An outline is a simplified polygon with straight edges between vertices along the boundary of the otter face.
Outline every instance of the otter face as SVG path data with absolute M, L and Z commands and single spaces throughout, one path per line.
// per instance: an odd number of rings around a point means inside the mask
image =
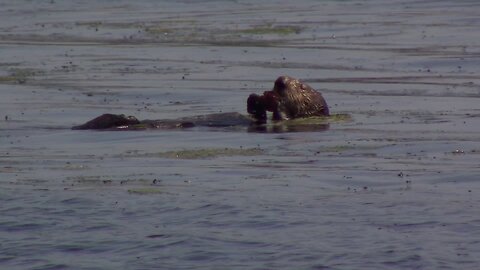
M 287 76 L 281 76 L 279 77 L 278 77 L 274 84 L 274 87 L 272 91 L 276 92 L 279 96 L 284 97 L 288 88 L 288 86 L 292 78 L 291 78 Z

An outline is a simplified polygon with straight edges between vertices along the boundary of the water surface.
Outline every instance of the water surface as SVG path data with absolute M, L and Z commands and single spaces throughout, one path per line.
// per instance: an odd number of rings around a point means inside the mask
M 66 1 L 8 1 L 0 4 L 0 261 L 1 269 L 475 269 L 480 263 L 480 217 L 478 212 L 480 163 L 480 46 L 477 33 L 480 26 L 480 5 L 473 1 L 308 1 L 168 1 L 98 1 L 93 4 L 70 0 Z M 276 77 L 285 74 L 302 79 L 323 93 L 333 112 L 352 115 L 352 121 L 334 121 L 322 132 L 253 133 L 242 130 L 203 129 L 164 131 L 153 130 L 124 132 L 73 131 L 68 129 L 104 113 L 124 113 L 142 119 L 163 119 L 230 111 L 245 113 L 245 100 L 251 92 L 260 93 L 271 88 Z

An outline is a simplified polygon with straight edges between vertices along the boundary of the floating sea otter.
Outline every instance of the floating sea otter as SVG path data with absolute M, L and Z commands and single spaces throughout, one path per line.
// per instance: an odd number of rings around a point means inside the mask
M 247 112 L 260 122 L 265 122 L 267 119 L 267 111 L 273 112 L 272 120 L 285 120 L 297 118 L 303 118 L 313 116 L 329 116 L 329 110 L 326 102 L 321 94 L 308 85 L 294 78 L 286 76 L 281 76 L 275 81 L 274 88 L 270 91 L 265 91 L 263 95 L 251 94 L 247 101 Z
M 196 126 L 217 127 L 250 126 L 254 126 L 256 131 L 262 131 L 261 125 L 267 122 L 267 111 L 272 112 L 272 120 L 276 121 L 315 116 L 329 116 L 329 110 L 326 102 L 321 94 L 308 85 L 288 76 L 281 76 L 275 81 L 274 88 L 270 91 L 265 91 L 262 95 L 252 94 L 248 97 L 247 104 L 247 110 L 250 116 L 246 116 L 238 113 L 223 113 L 213 114 L 169 120 L 144 120 L 140 121 L 134 117 L 130 116 L 111 114 L 104 114 L 84 124 L 71 128 L 75 130 L 94 129 L 115 129 L 113 130 L 126 129 L 131 130 L 153 128 L 165 129 L 188 128 Z M 317 126 L 319 130 L 328 128 L 328 124 L 323 123 Z
M 81 125 L 72 127 L 73 130 L 99 129 L 100 130 L 130 130 L 153 129 L 168 129 L 189 128 L 197 126 L 212 127 L 222 127 L 247 126 L 252 123 L 252 119 L 250 117 L 234 112 L 228 113 L 220 113 L 173 119 L 149 120 L 139 120 L 133 116 L 126 116 L 122 114 L 104 114 Z

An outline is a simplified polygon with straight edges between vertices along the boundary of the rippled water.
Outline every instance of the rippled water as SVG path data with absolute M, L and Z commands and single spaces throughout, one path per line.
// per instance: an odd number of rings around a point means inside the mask
M 480 5 L 473 1 L 273 1 L 97 1 L 93 3 L 70 1 L 7 1 L 0 4 L 0 269 L 478 269 L 480 248 L 479 180 L 480 172 L 480 46 L 477 33 L 480 26 Z M 316 132 L 252 133 L 243 130 L 202 129 L 169 131 L 154 130 L 119 132 L 73 131 L 69 128 L 104 113 L 124 113 L 142 119 L 170 118 L 229 111 L 245 112 L 245 97 L 271 88 L 276 77 L 285 74 L 300 78 L 322 92 L 334 113 L 350 113 L 352 121 L 331 121 L 328 131 Z

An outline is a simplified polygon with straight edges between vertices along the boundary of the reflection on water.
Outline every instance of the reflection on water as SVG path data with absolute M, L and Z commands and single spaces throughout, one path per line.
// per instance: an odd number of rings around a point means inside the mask
M 262 124 L 258 125 L 256 124 L 250 125 L 247 132 L 270 133 L 276 133 L 297 132 L 317 132 L 324 131 L 328 129 L 330 125 L 328 124 L 303 124 L 293 125 L 277 123 L 272 125 Z

